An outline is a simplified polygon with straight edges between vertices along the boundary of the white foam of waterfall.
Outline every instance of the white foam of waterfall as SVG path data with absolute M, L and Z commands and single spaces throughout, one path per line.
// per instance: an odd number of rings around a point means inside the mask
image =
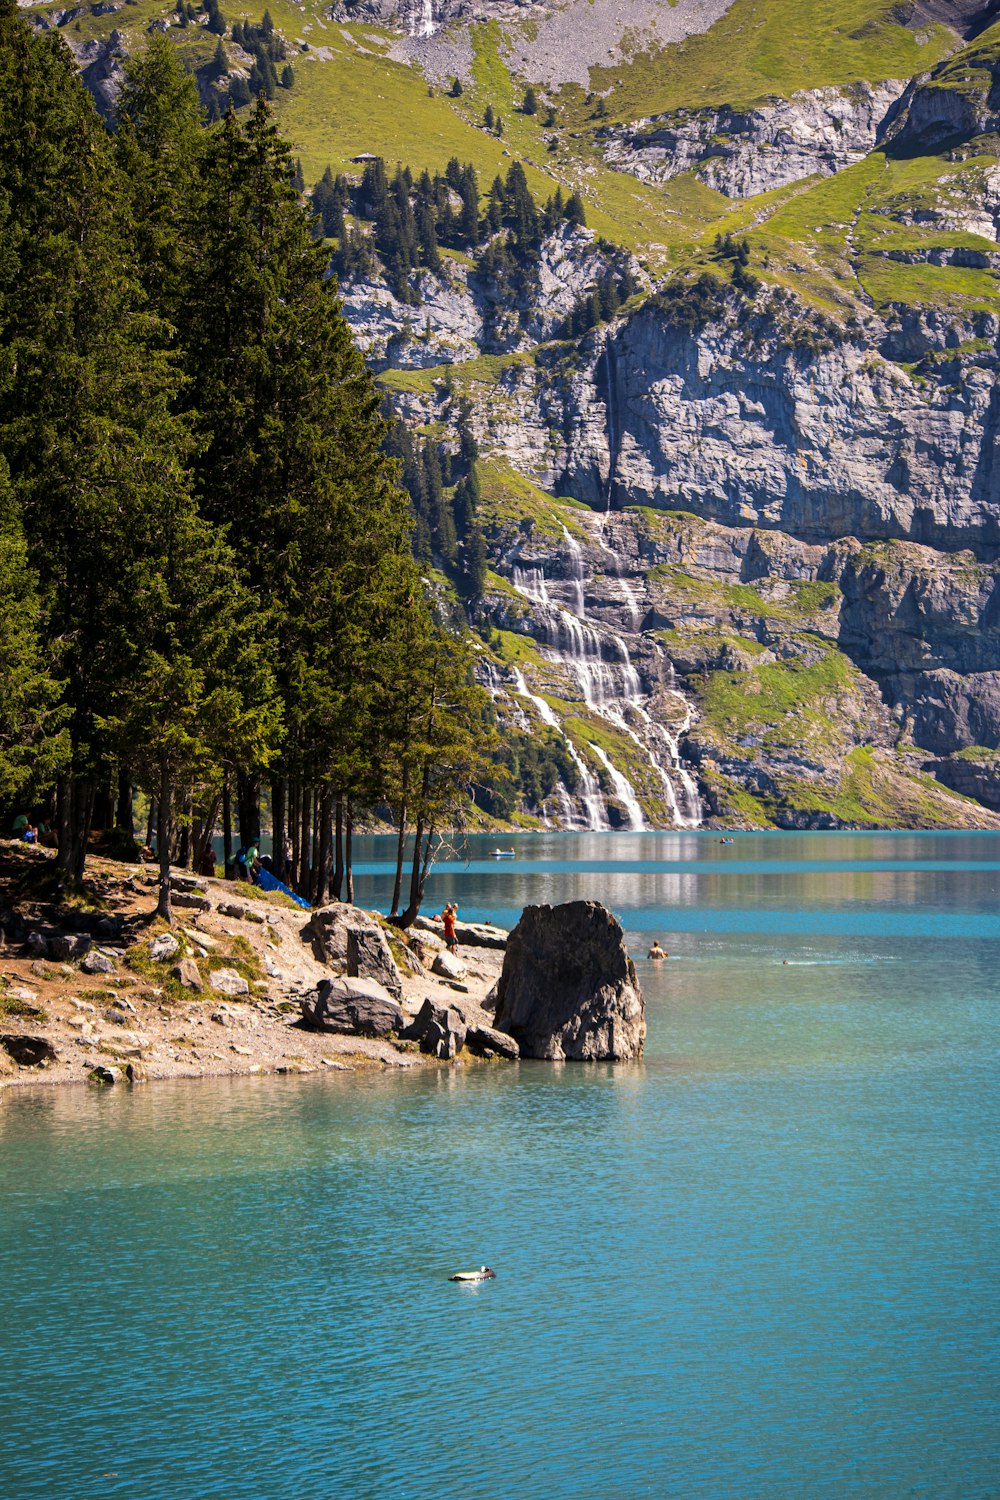
M 513 583 L 515 588 L 533 602 L 547 605 L 550 601 L 544 572 L 543 568 L 522 568 L 515 566 L 513 570 Z
M 665 802 L 676 827 L 699 827 L 702 813 L 696 784 L 680 760 L 677 737 L 653 720 L 642 705 L 643 686 L 624 639 L 613 631 L 595 629 L 586 619 L 585 594 L 586 563 L 580 543 L 563 527 L 568 563 L 568 580 L 573 592 L 574 611 L 553 600 L 543 567 L 513 567 L 513 586 L 536 606 L 535 617 L 543 628 L 545 645 L 554 656 L 561 657 L 577 681 L 586 707 L 607 719 L 634 744 L 644 760 L 649 762 L 663 788 Z M 563 735 L 580 776 L 580 796 L 591 828 L 606 829 L 610 826 L 599 783 L 568 738 Z M 601 758 L 635 829 L 646 825 L 633 785 L 601 752 Z M 517 691 L 534 703 L 544 722 L 560 729 L 559 721 L 547 703 L 529 692 L 522 673 L 516 671 Z M 638 593 L 629 580 L 617 577 L 634 628 L 642 621 Z M 656 650 L 669 673 L 669 685 L 673 689 L 673 667 L 657 642 Z M 644 733 L 638 734 L 625 713 L 639 717 Z M 652 745 L 669 763 L 665 770 Z
M 639 593 L 635 586 L 626 578 L 620 576 L 617 581 L 625 607 L 628 612 L 632 633 L 638 634 L 643 616 Z
M 411 19 L 410 35 L 423 38 L 428 38 L 434 35 L 436 28 L 434 17 L 433 0 L 417 0 Z
M 582 618 L 585 613 L 584 581 L 586 572 L 582 549 L 578 540 L 572 536 L 564 525 L 562 530 L 570 562 L 569 571 L 569 580 L 574 596 L 574 613 Z
M 587 818 L 585 826 L 589 831 L 607 831 L 610 826 L 599 782 L 568 737 L 564 735 L 565 744 L 579 774 L 579 795 L 585 809 Z M 559 720 L 543 697 L 530 693 L 522 671 L 518 668 L 513 668 L 515 691 L 534 705 L 544 723 L 561 731 Z M 564 822 L 568 821 L 571 826 L 579 824 L 564 784 L 559 781 L 559 793 Z
M 532 694 L 528 688 L 522 672 L 519 668 L 514 668 L 513 673 L 516 691 L 518 695 L 527 698 L 535 707 L 540 717 L 545 724 L 556 729 L 560 728 L 559 720 L 545 699 L 537 695 Z
M 671 767 L 669 774 L 646 741 L 643 747 L 650 764 L 662 782 L 666 802 L 671 811 L 675 825 L 682 828 L 698 828 L 701 823 L 701 804 L 695 781 L 681 761 L 678 744 L 679 738 L 651 717 L 641 704 L 633 704 L 633 710 L 644 723 L 648 737 L 656 742 Z M 690 726 L 690 705 L 687 718 L 678 733 L 684 733 Z M 676 792 L 673 777 L 679 782 L 680 796 Z
M 592 741 L 591 748 L 606 770 L 615 788 L 616 793 L 625 810 L 629 820 L 629 828 L 633 831 L 644 831 L 646 827 L 644 816 L 632 785 L 624 775 L 613 765 L 604 749 Z

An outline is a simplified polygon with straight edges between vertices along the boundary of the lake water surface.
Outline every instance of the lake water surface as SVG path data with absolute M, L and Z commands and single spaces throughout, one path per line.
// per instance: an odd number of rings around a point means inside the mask
M 551 835 L 504 838 L 516 861 L 489 861 L 493 839 L 474 840 L 433 874 L 427 910 L 457 898 L 462 915 L 512 923 L 527 902 L 599 898 L 621 917 L 648 1001 L 648 1054 L 640 1065 L 467 1067 L 403 1074 L 156 1084 L 137 1091 L 47 1090 L 0 1094 L 0 1497 L 263 1500 L 630 1500 L 646 1496 L 685 1500 L 983 1500 L 1000 1495 L 1000 1328 L 998 1126 L 1000 1091 L 1000 838 L 989 835 L 737 835 Z M 358 901 L 385 903 L 388 842 L 363 841 Z M 450 1272 L 488 1259 L 499 1279 L 475 1288 L 448 1284 Z M 656 936 L 671 955 L 658 969 L 641 957 Z

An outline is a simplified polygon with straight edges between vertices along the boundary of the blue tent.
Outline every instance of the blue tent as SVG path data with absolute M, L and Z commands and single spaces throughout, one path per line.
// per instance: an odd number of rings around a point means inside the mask
M 306 910 L 311 910 L 310 902 L 296 894 L 285 885 L 279 881 L 265 867 L 261 867 L 257 876 L 257 883 L 260 889 L 267 891 L 277 890 L 287 895 L 298 905 Z

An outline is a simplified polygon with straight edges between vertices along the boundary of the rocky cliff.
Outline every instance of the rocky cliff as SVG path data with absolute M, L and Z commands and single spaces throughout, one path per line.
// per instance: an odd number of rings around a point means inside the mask
M 481 190 L 519 159 L 539 204 L 557 187 L 583 200 L 590 229 L 568 222 L 536 244 L 513 280 L 490 282 L 481 244 L 442 250 L 440 271 L 412 270 L 405 283 L 373 270 L 342 284 L 345 313 L 401 418 L 438 442 L 457 446 L 459 412 L 480 444 L 489 580 L 469 616 L 484 637 L 481 669 L 502 723 L 564 740 L 571 770 L 535 809 L 550 822 L 585 828 L 691 825 L 704 818 L 792 826 L 846 823 L 983 824 L 1000 805 L 1000 400 L 1000 28 L 996 0 L 859 0 L 848 18 L 805 0 L 622 0 L 614 6 L 534 0 L 305 0 L 283 33 L 303 81 L 274 104 L 314 182 L 328 161 L 357 185 L 365 152 L 442 172 L 449 158 L 476 163 Z M 140 27 L 169 26 L 195 68 L 210 68 L 215 41 L 195 25 L 182 34 L 159 0 L 136 0 L 130 11 L 69 21 L 52 3 L 32 7 L 38 23 L 63 29 L 105 108 Z M 603 277 L 627 288 L 623 305 L 576 317 Z

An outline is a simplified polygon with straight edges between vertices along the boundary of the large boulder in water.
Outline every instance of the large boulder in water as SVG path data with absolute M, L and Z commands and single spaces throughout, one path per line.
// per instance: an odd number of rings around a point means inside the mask
M 646 1032 L 644 1002 L 618 920 L 600 903 L 577 901 L 555 907 L 527 906 L 510 937 L 497 992 L 496 1028 L 515 1037 L 524 1057 L 558 1060 L 629 1060 L 641 1056 Z

